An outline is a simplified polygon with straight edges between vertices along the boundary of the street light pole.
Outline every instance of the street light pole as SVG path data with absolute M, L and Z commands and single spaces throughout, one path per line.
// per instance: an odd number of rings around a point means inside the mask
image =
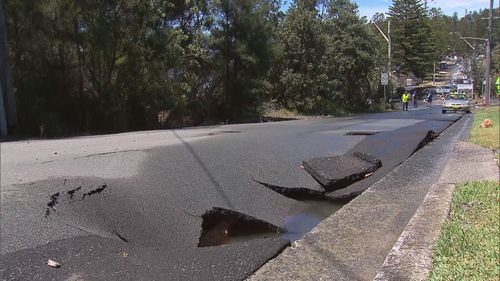
M 433 62 L 433 86 L 435 83 L 435 72 L 436 68 L 435 63 L 435 59 Z
M 388 48 L 388 59 L 387 72 L 389 77 L 390 77 L 391 63 L 391 28 L 390 21 L 388 21 L 388 32 L 387 36 Z
M 460 33 L 456 32 L 450 32 L 450 34 L 455 34 L 459 36 L 459 38 L 463 40 L 471 49 L 475 50 L 475 48 L 471 43 L 466 40 L 467 39 L 472 39 L 485 40 L 481 38 L 467 37 L 463 37 Z
M 375 26 L 387 42 L 388 44 L 388 56 L 387 73 L 389 80 L 390 80 L 391 54 L 391 45 L 390 26 L 390 21 L 388 21 L 388 26 L 387 37 L 384 33 L 378 26 L 376 23 L 377 22 L 373 22 Z M 387 100 L 386 89 L 386 85 L 384 85 L 384 104 L 386 104 Z
M 486 98 L 486 102 L 488 105 L 490 101 L 491 83 L 491 56 L 492 22 L 492 10 L 493 0 L 490 0 L 490 5 L 488 31 L 488 38 L 466 37 L 461 36 L 457 33 L 463 41 L 464 40 L 475 52 L 475 48 L 466 39 L 475 40 L 479 40 L 486 41 L 487 45 L 486 63 L 485 80 L 485 88 L 484 94 Z

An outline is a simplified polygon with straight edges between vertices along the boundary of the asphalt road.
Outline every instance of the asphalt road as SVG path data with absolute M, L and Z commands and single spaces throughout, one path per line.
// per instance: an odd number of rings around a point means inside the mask
M 294 200 L 270 189 L 260 183 L 291 189 L 309 190 L 322 193 L 325 200 L 335 201 L 340 198 L 351 198 L 382 177 L 413 153 L 428 135 L 429 129 L 438 134 L 461 116 L 457 114 L 442 115 L 440 105 L 403 112 L 357 115 L 352 117 L 312 119 L 272 123 L 219 126 L 188 129 L 145 132 L 54 140 L 37 140 L 1 143 L 1 255 L 0 278 L 8 280 L 128 280 L 239 280 L 244 279 L 287 246 L 292 233 L 304 231 L 300 223 L 290 223 L 291 218 L 301 220 L 315 205 L 324 206 L 325 202 Z M 315 157 L 338 155 L 356 151 L 369 152 L 382 160 L 383 167 L 366 179 L 336 193 L 327 193 L 301 166 L 302 161 Z M 219 246 L 199 247 L 203 220 L 214 207 L 224 211 L 218 216 L 252 226 L 252 230 L 262 227 L 268 230 L 261 233 L 249 233 L 253 239 L 242 237 L 228 240 L 237 242 Z M 48 258 L 60 262 L 61 268 L 47 267 Z M 348 134 L 355 132 L 377 132 L 373 135 Z M 280 230 L 286 234 L 273 234 L 272 230 Z

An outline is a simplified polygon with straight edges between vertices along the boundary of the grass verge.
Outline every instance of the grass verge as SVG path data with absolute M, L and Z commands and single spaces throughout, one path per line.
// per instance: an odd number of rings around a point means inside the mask
M 429 277 L 430 281 L 443 280 L 497 280 L 500 275 L 500 255 L 499 250 L 500 244 L 499 197 L 499 184 L 495 182 L 468 182 L 457 186 L 454 194 L 450 216 L 443 228 L 433 256 L 433 267 Z
M 500 115 L 499 106 L 490 106 L 483 109 L 476 110 L 474 114 L 474 119 L 473 126 L 470 137 L 470 142 L 480 145 L 484 147 L 495 149 L 500 149 Z M 491 119 L 493 122 L 493 127 L 487 128 L 480 128 L 480 124 L 485 120 L 483 119 Z

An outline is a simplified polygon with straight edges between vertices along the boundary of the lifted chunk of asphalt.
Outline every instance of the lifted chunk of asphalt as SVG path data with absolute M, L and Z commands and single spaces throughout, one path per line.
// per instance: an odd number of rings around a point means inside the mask
M 202 215 L 202 230 L 199 240 L 198 247 L 206 247 L 223 245 L 230 243 L 232 239 L 236 238 L 240 240 L 246 236 L 253 238 L 262 237 L 275 234 L 282 233 L 282 229 L 272 224 L 248 215 L 231 210 L 217 207 L 216 206 Z
M 108 187 L 106 186 L 108 185 L 104 184 L 99 187 L 95 189 L 83 194 L 82 200 L 86 198 L 84 197 L 90 197 L 91 195 L 98 194 L 105 190 Z
M 372 155 L 368 153 L 358 152 L 354 152 L 352 155 L 371 164 L 376 166 L 377 168 L 377 169 L 381 167 L 382 165 L 382 164 L 381 160 L 378 159 Z M 374 172 L 373 170 L 372 172 L 368 172 L 370 173 Z
M 325 193 L 325 197 L 333 199 L 351 199 L 356 197 L 373 184 L 382 178 L 412 155 L 432 141 L 445 129 L 452 123 L 447 122 L 423 122 L 412 127 L 406 127 L 393 131 L 381 132 L 377 135 L 368 137 L 364 140 L 356 145 L 351 151 L 360 151 L 369 152 L 382 160 L 385 165 L 372 176 L 357 182 L 345 188 L 331 192 Z M 389 139 L 392 141 L 390 147 L 385 143 Z
M 299 201 L 308 200 L 313 200 L 322 201 L 328 199 L 324 195 L 324 191 L 321 192 L 307 188 L 303 187 L 290 187 L 275 185 L 255 180 L 254 181 L 282 195 Z
M 287 187 L 275 185 L 258 181 L 255 181 L 267 188 L 287 197 L 300 201 L 305 200 L 316 200 L 318 201 L 325 200 L 324 192 L 320 192 L 315 190 L 310 189 L 301 187 Z
M 329 157 L 322 157 L 310 159 L 303 162 L 303 166 L 313 177 L 317 181 L 329 192 L 347 187 L 349 185 L 362 179 L 367 175 L 374 172 L 382 166 L 381 161 L 368 153 L 354 152 L 356 153 Z
M 339 200 L 325 196 L 326 191 L 322 191 L 322 192 L 302 187 L 290 187 L 280 186 L 254 180 L 255 181 L 260 184 L 267 188 L 272 190 L 286 197 L 299 201 L 327 201 L 333 203 L 338 203 L 345 204 L 350 200 L 345 200 L 341 199 Z

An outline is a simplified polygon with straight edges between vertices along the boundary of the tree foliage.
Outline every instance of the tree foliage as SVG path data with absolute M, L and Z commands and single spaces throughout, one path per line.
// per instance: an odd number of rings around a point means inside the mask
M 423 1 L 417 0 L 394 0 L 392 5 L 389 9 L 389 18 L 393 27 L 391 31 L 392 37 L 394 63 L 402 72 L 411 72 L 418 77 L 423 77 L 432 67 L 433 47 L 436 42 L 431 40 L 429 22 L 427 14 Z
M 20 0 L 4 0 L 9 53 L 19 122 L 18 134 L 37 135 L 41 126 L 48 135 L 106 132 L 258 120 L 263 112 L 263 103 L 270 102 L 305 113 L 333 114 L 365 108 L 367 99 L 380 97 L 379 77 L 386 64 L 386 45 L 372 25 L 359 15 L 356 4 L 349 0 L 294 0 L 285 13 L 281 0 L 52 0 L 41 1 Z M 461 32 L 465 36 L 485 37 L 485 11 L 474 12 L 463 18 L 446 16 L 438 9 L 426 9 L 424 1 L 410 0 L 395 0 L 388 18 L 379 13 L 374 19 L 381 27 L 389 18 L 392 22 L 394 65 L 422 77 L 431 70 L 432 62 L 447 53 L 468 51 L 452 32 Z M 496 30 L 493 38 L 500 38 Z
M 347 0 L 307 1 L 300 0 L 293 3 L 287 15 L 279 32 L 279 39 L 283 50 L 274 69 L 279 74 L 273 77 L 274 97 L 285 106 L 306 112 L 332 113 L 344 110 L 352 110 L 364 105 L 366 98 L 373 92 L 369 82 L 370 75 L 375 70 L 376 52 L 374 37 L 364 19 L 360 18 L 355 4 Z

